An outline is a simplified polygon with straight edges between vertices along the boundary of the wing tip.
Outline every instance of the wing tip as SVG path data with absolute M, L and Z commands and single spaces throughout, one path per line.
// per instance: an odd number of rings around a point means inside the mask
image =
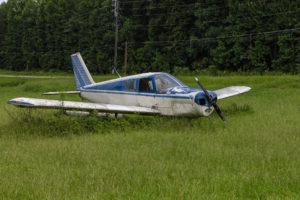
M 22 97 L 18 97 L 20 98 L 15 98 L 8 101 L 7 103 L 10 104 L 17 106 L 33 106 L 35 105 L 26 101 L 26 98 Z
M 214 91 L 217 95 L 218 99 L 221 99 L 237 95 L 245 93 L 251 90 L 253 88 L 246 86 L 232 86 L 218 90 Z
M 243 91 L 243 92 L 247 92 L 251 90 L 253 88 L 246 86 L 237 86 L 239 87 L 244 90 Z

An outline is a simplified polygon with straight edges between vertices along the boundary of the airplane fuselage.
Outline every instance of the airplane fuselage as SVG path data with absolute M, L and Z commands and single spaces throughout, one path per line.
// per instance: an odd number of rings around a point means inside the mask
M 213 111 L 213 107 L 208 102 L 202 90 L 188 87 L 171 75 L 163 73 L 147 73 L 138 75 L 126 77 L 89 85 L 80 88 L 80 96 L 83 98 L 92 102 L 104 104 L 112 104 L 130 106 L 138 106 L 151 108 L 159 110 L 161 115 L 172 116 L 209 116 Z M 174 82 L 175 87 L 168 88 L 162 91 L 158 91 L 158 85 L 157 76 L 163 76 L 163 78 L 167 78 Z M 151 89 L 145 89 L 142 82 L 146 79 L 151 86 Z M 210 95 L 216 98 L 216 94 L 210 91 Z M 150 90 L 148 91 L 140 91 L 142 90 Z M 198 101 L 202 98 L 202 102 Z M 128 87 L 125 87 L 127 83 Z

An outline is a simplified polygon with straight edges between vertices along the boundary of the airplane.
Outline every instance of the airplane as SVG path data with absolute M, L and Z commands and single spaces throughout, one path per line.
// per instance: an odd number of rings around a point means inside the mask
M 195 80 L 202 89 L 189 87 L 177 78 L 167 73 L 157 72 L 144 73 L 106 81 L 95 83 L 79 52 L 71 55 L 73 69 L 76 86 L 76 91 L 56 92 L 43 93 L 46 95 L 69 94 L 79 94 L 81 98 L 91 102 L 84 102 L 42 99 L 21 97 L 9 100 L 8 103 L 19 107 L 63 109 L 68 114 L 78 114 L 87 115 L 92 111 L 96 111 L 100 113 L 113 113 L 117 118 L 118 114 L 133 114 L 154 115 L 171 116 L 206 117 L 212 114 L 215 109 L 221 119 L 226 122 L 225 118 L 217 104 L 218 100 L 247 92 L 252 88 L 245 86 L 232 86 L 213 91 L 207 91 L 200 81 L 196 77 Z

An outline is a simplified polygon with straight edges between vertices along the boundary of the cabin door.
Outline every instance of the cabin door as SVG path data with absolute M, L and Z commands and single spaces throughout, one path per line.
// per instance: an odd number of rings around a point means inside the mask
M 139 106 L 149 107 L 153 107 L 153 108 L 157 107 L 157 104 L 155 96 L 156 92 L 153 78 L 149 77 L 145 78 L 141 78 L 138 83 L 138 89 L 137 102 Z

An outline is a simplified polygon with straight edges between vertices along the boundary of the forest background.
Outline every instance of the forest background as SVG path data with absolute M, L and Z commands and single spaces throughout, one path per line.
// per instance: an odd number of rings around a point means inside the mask
M 230 72 L 238 72 L 261 73 L 272 71 L 281 73 L 300 74 L 300 0 L 282 0 L 242 0 L 167 0 L 163 1 L 153 0 L 119 0 L 119 17 L 118 70 L 123 71 L 125 41 L 128 43 L 128 65 L 127 72 L 131 74 L 152 71 L 161 71 L 173 73 Z M 114 47 L 114 3 L 110 0 L 9 0 L 0 5 L 0 69 L 19 71 L 27 70 L 44 71 L 71 71 L 71 60 L 69 56 L 73 53 L 80 51 L 91 72 L 102 74 L 111 73 L 113 67 Z

